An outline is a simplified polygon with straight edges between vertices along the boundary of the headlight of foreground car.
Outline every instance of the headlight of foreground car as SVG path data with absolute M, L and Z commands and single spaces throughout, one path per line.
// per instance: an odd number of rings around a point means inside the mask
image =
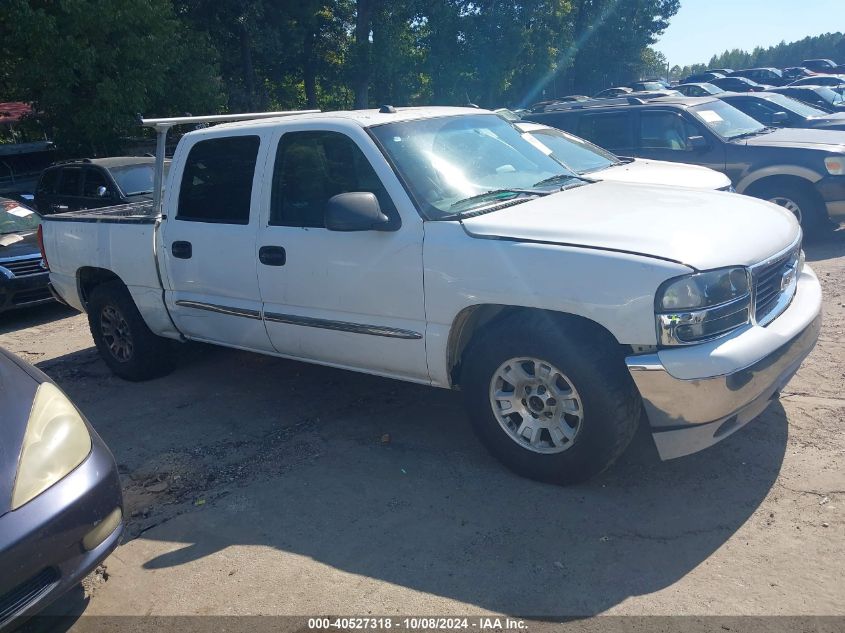
M 700 342 L 721 336 L 749 323 L 751 311 L 750 274 L 746 267 L 731 267 L 687 275 L 669 280 L 660 286 L 655 302 L 658 338 L 661 345 L 682 345 Z
M 828 157 L 824 160 L 827 171 L 832 175 L 845 175 L 845 157 L 838 157 L 834 156 L 832 157 Z
M 92 448 L 91 438 L 85 423 L 75 407 L 57 387 L 50 383 L 42 383 L 37 390 L 24 437 L 12 499 L 12 510 L 19 508 L 59 481 L 85 460 Z

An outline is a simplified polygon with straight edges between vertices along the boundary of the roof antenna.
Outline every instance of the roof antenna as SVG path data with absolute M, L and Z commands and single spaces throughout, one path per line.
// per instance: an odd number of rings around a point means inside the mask
M 468 91 L 465 91 L 465 95 L 466 101 L 465 107 L 475 108 L 476 109 L 480 109 L 480 107 L 476 104 L 471 101 L 468 95 Z

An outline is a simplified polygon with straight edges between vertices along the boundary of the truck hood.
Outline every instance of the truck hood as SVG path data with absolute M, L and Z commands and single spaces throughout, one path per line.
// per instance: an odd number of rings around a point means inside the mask
M 768 202 L 732 193 L 700 191 L 675 187 L 606 182 L 598 182 L 525 202 L 498 211 L 460 220 L 468 234 L 478 238 L 530 241 L 627 252 L 679 262 L 700 270 L 732 265 L 749 265 L 757 263 L 786 248 L 797 239 L 800 229 L 792 213 Z
M 668 185 L 708 190 L 715 190 L 729 187 L 732 183 L 725 175 L 705 167 L 654 160 L 636 159 L 631 162 L 588 173 L 584 175 L 592 179 L 608 181 L 647 184 Z
M 781 128 L 768 133 L 748 138 L 741 141 L 750 146 L 802 147 L 817 149 L 825 149 L 832 152 L 845 152 L 845 131 L 841 132 L 832 130 L 796 128 Z

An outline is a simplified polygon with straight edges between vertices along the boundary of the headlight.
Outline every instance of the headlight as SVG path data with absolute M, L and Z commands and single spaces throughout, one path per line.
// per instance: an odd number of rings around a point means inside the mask
M 87 457 L 91 450 L 91 438 L 85 423 L 74 406 L 62 392 L 51 383 L 42 383 L 37 390 L 24 437 L 12 499 L 12 510 L 19 508 L 65 477 Z
M 824 159 L 825 166 L 830 175 L 845 175 L 845 157 L 830 156 Z
M 655 299 L 655 307 L 659 342 L 664 345 L 679 345 L 699 342 L 723 335 L 749 322 L 751 311 L 750 275 L 748 269 L 741 267 L 733 267 L 688 275 L 670 280 L 661 285 Z

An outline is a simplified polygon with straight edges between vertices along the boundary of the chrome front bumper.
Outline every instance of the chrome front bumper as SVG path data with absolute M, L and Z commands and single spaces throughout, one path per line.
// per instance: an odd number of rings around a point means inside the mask
M 711 446 L 740 428 L 763 412 L 798 369 L 817 341 L 821 326 L 821 293 L 817 278 L 808 266 L 799 278 L 798 289 L 790 307 L 765 328 L 757 326 L 724 340 L 678 349 L 662 350 L 658 353 L 632 356 L 625 361 L 641 395 L 660 457 L 665 460 L 687 455 Z M 719 368 L 717 375 L 706 372 L 709 367 Z

